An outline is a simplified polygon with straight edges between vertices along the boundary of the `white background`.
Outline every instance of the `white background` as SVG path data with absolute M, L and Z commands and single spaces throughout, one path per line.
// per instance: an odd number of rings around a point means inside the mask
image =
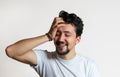
M 46 33 L 49 29 L 54 18 L 54 17 L 58 16 L 58 14 L 60 10 L 64 10 L 69 12 L 73 12 L 80 16 L 84 22 L 84 32 L 82 36 L 81 42 L 77 45 L 76 50 L 82 54 L 91 58 L 95 60 L 99 66 L 101 74 L 101 77 L 120 77 L 120 55 L 120 7 L 119 3 L 120 4 L 119 0 L 0 0 L 0 77 L 38 77 L 37 73 L 28 65 L 19 62 L 7 57 L 5 53 L 5 48 L 9 45 L 19 40 L 26 38 L 38 36 Z M 52 42 L 40 46 L 40 48 L 54 50 L 54 46 Z

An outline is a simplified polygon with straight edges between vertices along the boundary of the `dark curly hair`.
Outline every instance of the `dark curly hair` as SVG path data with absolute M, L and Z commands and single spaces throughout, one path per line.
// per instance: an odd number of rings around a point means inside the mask
M 63 20 L 67 23 L 74 24 L 74 25 L 76 29 L 76 37 L 78 36 L 82 36 L 81 35 L 83 31 L 83 26 L 84 26 L 83 22 L 76 14 L 72 13 L 69 14 L 69 13 L 63 10 L 61 12 L 60 10 L 59 17 L 63 18 Z

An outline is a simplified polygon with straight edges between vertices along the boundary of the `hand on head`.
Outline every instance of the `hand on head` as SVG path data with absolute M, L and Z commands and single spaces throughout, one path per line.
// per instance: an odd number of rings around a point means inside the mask
M 56 34 L 57 30 L 60 26 L 59 24 L 61 24 L 65 23 L 63 19 L 59 17 L 55 17 L 52 24 L 50 29 L 48 33 L 47 33 L 51 39 L 52 40 L 53 40 Z

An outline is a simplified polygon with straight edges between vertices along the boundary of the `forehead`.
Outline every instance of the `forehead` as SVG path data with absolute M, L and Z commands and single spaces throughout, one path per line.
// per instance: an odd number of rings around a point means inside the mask
M 75 33 L 75 27 L 71 24 L 59 24 L 58 31 L 66 31 L 73 32 L 74 31 Z

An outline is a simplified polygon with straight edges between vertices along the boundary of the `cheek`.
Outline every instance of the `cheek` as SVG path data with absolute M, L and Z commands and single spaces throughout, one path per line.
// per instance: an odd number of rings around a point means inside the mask
M 55 36 L 53 40 L 55 41 L 59 38 L 56 37 Z
M 76 40 L 73 39 L 68 41 L 68 45 L 72 46 L 76 45 Z

